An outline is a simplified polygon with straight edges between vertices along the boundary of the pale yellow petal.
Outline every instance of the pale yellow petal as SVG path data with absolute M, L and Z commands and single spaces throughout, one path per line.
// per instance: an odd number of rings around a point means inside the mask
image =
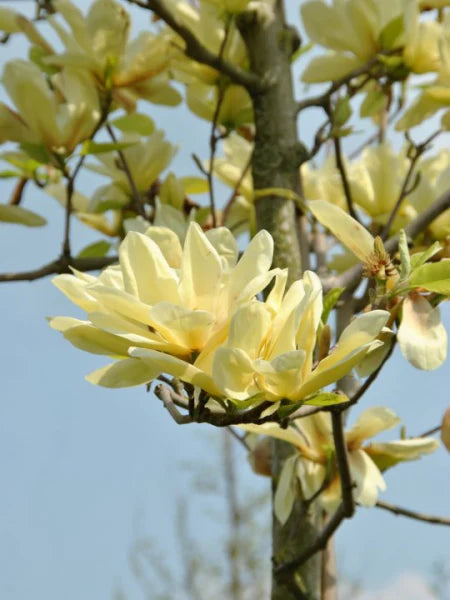
M 159 374 L 157 369 L 139 360 L 131 358 L 127 358 L 113 363 L 95 371 L 86 376 L 87 381 L 93 384 L 109 388 L 118 388 L 138 386 L 149 382 Z
M 221 260 L 216 250 L 196 222 L 192 222 L 189 227 L 184 246 L 180 286 L 185 305 L 190 309 L 214 311 L 217 297 L 220 287 L 220 282 L 223 270 Z
M 216 385 L 230 398 L 240 400 L 245 400 L 260 391 L 257 387 L 254 380 L 255 371 L 251 360 L 245 352 L 237 348 L 230 349 L 221 347 L 216 351 L 213 363 L 213 378 Z
M 129 232 L 119 248 L 119 257 L 124 279 L 125 290 L 149 305 L 164 300 L 176 303 L 180 302 L 178 291 L 178 280 L 175 272 L 168 265 L 158 245 L 150 238 L 137 232 Z
M 131 357 L 138 358 L 153 369 L 157 374 L 166 373 L 171 375 L 195 386 L 197 386 L 213 396 L 221 396 L 221 393 L 210 376 L 196 367 L 180 359 L 161 352 L 139 348 L 132 348 L 129 352 Z
M 288 519 L 292 511 L 296 496 L 296 475 L 295 473 L 298 456 L 295 454 L 285 460 L 280 474 L 274 498 L 274 513 L 279 522 L 284 525 Z
M 374 240 L 372 236 L 365 228 L 349 215 L 337 206 L 323 200 L 316 200 L 308 203 L 309 208 L 317 220 L 334 234 L 340 242 L 355 254 L 362 262 L 366 262 L 369 255 L 373 252 Z
M 379 491 L 383 491 L 387 488 L 385 482 L 379 470 L 367 454 L 362 449 L 349 453 L 349 464 L 351 476 L 355 484 L 354 497 L 357 502 L 363 506 L 368 507 L 374 506 L 377 500 Z
M 179 237 L 175 232 L 165 227 L 151 226 L 145 231 L 145 235 L 149 237 L 157 244 L 168 264 L 172 268 L 177 269 L 181 268 L 182 258 L 182 249 Z
M 263 303 L 255 301 L 241 307 L 236 311 L 231 320 L 229 334 L 229 338 L 227 344 L 228 348 L 241 348 L 252 360 L 258 357 L 263 343 L 267 335 L 271 320 L 270 314 Z
M 66 274 L 56 276 L 52 279 L 52 283 L 75 304 L 87 312 L 95 311 L 99 305 L 98 301 L 91 295 L 87 289 L 86 282 L 83 281 L 72 275 Z
M 211 329 L 215 322 L 214 315 L 206 311 L 199 310 L 195 311 L 167 302 L 160 302 L 152 307 L 149 312 L 154 328 L 168 339 L 184 347 L 194 350 L 199 350 L 204 347 L 210 335 Z
M 345 434 L 346 441 L 348 446 L 356 448 L 360 446 L 364 440 L 372 437 L 383 431 L 395 427 L 400 421 L 396 414 L 389 409 L 384 407 L 372 407 L 364 411 L 359 417 L 355 423 Z

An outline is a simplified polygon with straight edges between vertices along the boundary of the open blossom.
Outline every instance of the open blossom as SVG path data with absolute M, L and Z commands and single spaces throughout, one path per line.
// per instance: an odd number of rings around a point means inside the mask
M 11 141 L 45 146 L 47 150 L 65 154 L 71 152 L 79 142 L 90 136 L 100 117 L 98 97 L 89 74 L 74 68 L 68 68 L 51 77 L 51 87 L 45 74 L 35 64 L 20 60 L 12 60 L 5 65 L 3 76 L 3 84 L 18 112 L 11 109 L 6 105 L 0 102 L 0 142 Z
M 58 15 L 62 16 L 71 31 L 66 29 L 54 15 L 47 20 L 55 30 L 65 47 L 65 51 L 60 54 L 55 52 L 47 53 L 45 63 L 58 66 L 73 65 L 90 72 L 101 87 L 107 84 L 112 86 L 114 99 L 127 108 L 133 108 L 137 99 L 143 98 L 155 103 L 170 105 L 177 105 L 181 99 L 177 91 L 170 86 L 167 69 L 173 53 L 167 35 L 156 35 L 150 32 L 142 32 L 133 40 L 129 41 L 130 27 L 130 18 L 124 7 L 116 0 L 94 0 L 85 16 L 71 0 L 57 0 L 53 3 Z
M 322 289 L 320 281 L 314 273 L 306 272 L 302 280 L 293 283 L 286 293 L 287 270 L 271 269 L 273 241 L 266 231 L 258 232 L 238 262 L 236 240 L 225 227 L 204 232 L 194 221 L 189 226 L 183 248 L 177 235 L 169 229 L 151 226 L 145 234 L 134 231 L 128 233 L 119 250 L 119 265 L 108 267 L 97 277 L 77 272 L 72 275 L 59 275 L 53 281 L 56 286 L 88 314 L 86 321 L 65 317 L 51 318 L 50 325 L 60 331 L 74 345 L 89 352 L 108 355 L 119 360 L 91 374 L 87 380 L 106 387 L 124 387 L 147 383 L 164 372 L 201 388 L 214 397 L 226 397 L 236 401 L 254 399 L 302 401 L 314 404 L 314 393 L 342 377 L 382 343 L 376 339 L 390 315 L 385 311 L 374 311 L 356 318 L 344 331 L 332 352 L 315 365 L 313 356 L 322 310 Z M 275 283 L 265 302 L 255 298 L 274 278 Z
M 190 223 L 183 250 L 176 233 L 164 228 L 150 227 L 146 236 L 137 232 L 129 232 L 119 249 L 119 265 L 109 267 L 98 277 L 76 272 L 72 275 L 60 275 L 53 280 L 54 284 L 76 304 L 88 313 L 88 321 L 62 317 L 53 318 L 50 322 L 52 327 L 62 332 L 70 342 L 84 350 L 121 359 L 89 376 L 89 381 L 109 387 L 119 387 L 137 385 L 151 380 L 164 371 L 201 387 L 213 395 L 219 393 L 210 376 L 197 367 L 225 336 L 231 311 L 241 304 L 247 302 L 262 290 L 273 277 L 274 271 L 269 271 L 272 260 L 273 244 L 271 236 L 264 231 L 255 236 L 239 261 L 236 242 L 228 230 L 220 228 L 204 234 L 196 223 Z
M 266 399 L 276 401 L 282 399 L 300 401 L 344 376 L 371 351 L 382 344 L 376 339 L 390 315 L 385 311 L 378 310 L 358 317 L 344 330 L 336 346 L 328 356 L 314 366 L 313 354 L 322 311 L 322 288 L 319 278 L 312 272 L 306 271 L 302 280 L 295 282 L 284 294 L 287 274 L 283 272 L 277 276 L 275 285 L 265 302 L 251 302 L 238 308 L 232 317 L 227 341 L 215 353 L 212 372 L 214 381 L 226 396 L 239 400 L 245 400 L 260 394 Z
M 439 66 L 438 42 L 441 32 L 441 25 L 431 21 L 419 22 L 419 12 L 416 3 L 408 0 L 380 0 L 376 2 L 369 0 L 334 0 L 329 4 L 322 0 L 311 0 L 303 4 L 301 11 L 306 32 L 312 41 L 330 49 L 329 53 L 312 59 L 302 76 L 304 81 L 314 83 L 339 79 L 365 64 L 379 52 L 396 48 L 402 49 L 402 57 L 405 67 L 414 73 L 421 73 L 438 70 Z M 399 19 L 400 23 L 395 28 L 397 35 L 392 39 L 393 26 Z M 390 24 L 391 35 L 385 35 Z
M 334 445 L 330 415 L 322 412 L 296 420 L 285 430 L 275 424 L 268 423 L 261 425 L 245 425 L 240 427 L 251 433 L 262 434 L 286 441 L 295 447 L 295 453 L 287 459 L 281 473 L 275 497 L 275 512 L 280 522 L 285 522 L 290 514 L 299 484 L 302 497 L 307 500 L 313 496 L 321 487 L 329 472 L 329 482 L 318 498 L 325 511 L 332 512 L 337 508 L 341 500 L 341 487 L 339 474 L 334 463 Z M 401 421 L 390 409 L 382 407 L 373 407 L 364 411 L 352 426 L 345 433 L 345 441 L 347 449 L 350 474 L 354 484 L 353 496 L 356 502 L 369 508 L 376 503 L 379 493 L 387 488 L 381 472 L 400 462 L 418 459 L 421 455 L 433 452 L 440 444 L 433 438 L 410 438 L 387 442 L 366 442 L 377 434 L 396 426 Z

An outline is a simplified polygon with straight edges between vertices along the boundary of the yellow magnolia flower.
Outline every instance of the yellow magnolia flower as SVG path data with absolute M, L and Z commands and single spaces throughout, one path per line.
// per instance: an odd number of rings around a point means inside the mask
M 285 430 L 275 424 L 269 423 L 261 425 L 245 425 L 240 428 L 252 433 L 262 434 L 286 441 L 295 447 L 295 453 L 286 460 L 281 473 L 275 496 L 275 513 L 280 522 L 284 523 L 288 519 L 299 487 L 303 499 L 308 500 L 319 490 L 328 475 L 329 483 L 317 499 L 325 510 L 332 513 L 341 502 L 341 487 L 339 475 L 334 460 L 334 445 L 330 415 L 322 412 L 296 420 Z M 370 438 L 397 425 L 401 421 L 390 409 L 382 407 L 373 407 L 364 411 L 345 434 L 350 472 L 354 485 L 353 496 L 356 502 L 366 507 L 372 507 L 376 502 L 380 491 L 385 491 L 386 485 L 381 472 L 399 462 L 418 459 L 421 455 L 433 452 L 440 444 L 433 438 L 412 438 L 389 442 L 375 443 L 364 443 Z
M 423 91 L 419 96 L 405 112 L 396 124 L 396 129 L 401 131 L 412 128 L 432 116 L 440 110 L 445 109 L 450 107 L 450 15 L 447 14 L 443 26 L 443 31 L 439 41 L 439 48 L 440 60 L 437 78 L 432 82 L 424 87 Z M 442 120 L 442 125 L 444 129 L 450 129 L 450 120 L 444 116 Z
M 176 147 L 166 140 L 164 131 L 158 130 L 145 138 L 132 135 L 124 136 L 118 141 L 131 144 L 122 151 L 137 189 L 141 193 L 147 192 L 152 184 L 156 181 L 161 172 L 167 168 L 176 151 Z M 98 165 L 90 164 L 88 168 L 112 179 L 112 184 L 101 189 L 106 196 L 111 192 L 110 188 L 120 188 L 129 198 L 132 194 L 129 181 L 117 158 L 115 151 L 96 155 L 96 159 L 102 164 Z
M 98 122 L 100 115 L 98 98 L 90 76 L 76 68 L 67 68 L 60 73 L 51 77 L 52 88 L 49 84 L 46 77 L 37 66 L 22 60 L 14 60 L 6 63 L 3 74 L 3 84 L 18 112 L 12 110 L 0 102 L 0 142 L 11 141 L 45 146 L 49 151 L 65 154 L 70 153 L 79 142 L 89 137 Z
M 167 0 L 166 5 L 182 24 L 189 28 L 200 42 L 211 52 L 218 55 L 225 35 L 225 28 L 223 8 L 204 1 L 199 3 L 198 8 L 185 0 Z M 199 81 L 211 85 L 217 84 L 221 74 L 214 68 L 201 64 L 186 57 L 184 52 L 179 52 L 174 60 L 174 75 L 176 79 L 188 85 Z M 223 58 L 237 66 L 247 68 L 248 60 L 245 46 L 236 26 L 232 24 L 228 35 L 227 42 L 223 51 Z M 178 47 L 184 48 L 185 42 L 178 36 L 172 32 L 167 33 Z
M 379 52 L 397 47 L 403 48 L 403 60 L 406 66 L 418 74 L 438 68 L 438 56 L 437 45 L 440 32 L 439 24 L 431 22 L 418 23 L 419 12 L 416 3 L 405 0 L 334 0 L 329 4 L 321 0 L 313 0 L 303 4 L 301 10 L 304 26 L 309 37 L 312 41 L 333 51 L 326 55 L 313 58 L 301 77 L 305 82 L 314 83 L 339 79 L 367 62 Z M 394 40 L 386 34 L 387 26 L 399 19 L 403 21 Z
M 418 165 L 418 170 L 421 175 L 420 180 L 418 185 L 408 197 L 408 203 L 415 212 L 414 216 L 421 213 L 450 188 L 450 151 L 443 150 L 434 157 L 420 161 Z M 444 240 L 450 236 L 450 209 L 447 209 L 436 219 L 428 226 L 427 230 L 431 235 L 433 239 L 440 240 Z
M 212 372 L 215 383 L 225 396 L 238 400 L 246 400 L 259 394 L 266 399 L 276 401 L 286 398 L 294 402 L 300 401 L 344 376 L 371 351 L 382 344 L 376 338 L 390 315 L 385 311 L 375 311 L 358 317 L 345 329 L 332 353 L 314 366 L 313 356 L 322 310 L 322 288 L 319 278 L 313 272 L 307 271 L 301 280 L 294 283 L 284 295 L 287 276 L 286 272 L 277 275 L 275 286 L 264 303 L 253 301 L 237 309 L 231 320 L 228 337 L 224 345 L 216 350 L 213 362 Z
M 183 250 L 176 234 L 170 230 L 151 226 L 145 235 L 135 232 L 128 233 L 119 250 L 119 265 L 106 268 L 99 277 L 76 272 L 72 275 L 60 275 L 53 280 L 54 284 L 76 304 L 88 313 L 88 321 L 62 317 L 53 318 L 50 322 L 52 327 L 62 332 L 72 344 L 84 350 L 121 359 L 90 375 L 87 380 L 108 387 L 124 387 L 148 382 L 164 372 L 201 387 L 211 394 L 220 394 L 210 375 L 197 366 L 207 362 L 210 354 L 226 336 L 230 315 L 237 306 L 248 301 L 264 289 L 275 273 L 270 270 L 274 242 L 265 230 L 255 236 L 239 261 L 236 241 L 227 229 L 221 228 L 204 233 L 196 223 L 190 224 Z
M 301 171 L 303 191 L 305 200 L 326 200 L 339 206 L 345 210 L 347 206 L 345 195 L 343 189 L 341 176 L 336 166 L 333 158 L 329 155 L 325 160 L 322 166 L 318 168 L 314 168 L 308 163 L 304 163 L 301 167 Z
M 409 164 L 408 158 L 402 153 L 396 153 L 389 142 L 385 142 L 377 146 L 372 146 L 364 149 L 360 159 L 351 163 L 348 170 L 348 175 L 353 201 L 369 215 L 377 224 L 385 224 L 388 220 L 391 213 L 399 197 Z M 411 207 L 407 199 L 404 200 L 391 229 L 395 232 L 406 224 L 415 216 L 415 212 Z
M 70 32 L 60 24 L 56 15 L 48 19 L 66 48 L 64 54 L 50 54 L 46 56 L 45 63 L 58 66 L 73 65 L 86 70 L 93 74 L 97 83 L 102 87 L 111 85 L 115 100 L 129 109 L 134 109 L 137 98 L 143 98 L 155 103 L 170 105 L 177 105 L 181 98 L 177 91 L 169 85 L 169 76 L 167 71 L 173 54 L 169 37 L 165 34 L 156 35 L 150 32 L 143 32 L 135 39 L 129 42 L 130 24 L 130 17 L 122 5 L 115 0 L 94 0 L 85 16 L 70 0 L 56 0 L 53 4 L 58 14 L 62 16 L 70 28 Z

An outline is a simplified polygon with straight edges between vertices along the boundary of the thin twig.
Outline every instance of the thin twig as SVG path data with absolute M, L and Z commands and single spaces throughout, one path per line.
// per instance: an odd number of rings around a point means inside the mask
M 355 511 L 355 504 L 352 491 L 353 485 L 349 466 L 347 449 L 346 444 L 343 427 L 343 411 L 339 408 L 331 412 L 333 437 L 335 449 L 336 460 L 340 477 L 342 497 L 342 501 L 345 518 L 351 518 Z
M 232 205 L 239 194 L 239 189 L 248 171 L 251 166 L 253 157 L 253 150 L 250 154 L 248 159 L 234 187 L 229 199 L 226 203 L 222 213 L 222 224 L 224 224 Z
M 121 149 L 118 149 L 117 152 L 121 165 L 129 184 L 132 194 L 132 198 L 131 207 L 134 212 L 142 217 L 146 218 L 146 215 L 142 201 L 138 190 L 129 166 L 124 153 Z M 115 134 L 112 128 L 108 122 L 106 128 L 113 142 L 117 144 L 117 139 Z
M 209 167 L 207 173 L 207 177 L 209 188 L 209 195 L 212 220 L 212 224 L 214 228 L 217 226 L 217 221 L 215 203 L 213 173 L 215 156 L 217 147 L 217 143 L 220 138 L 217 137 L 216 132 L 221 107 L 223 102 L 226 89 L 225 83 L 219 80 L 217 100 L 213 116 L 209 141 L 210 154 L 209 161 Z M 218 57 L 222 60 L 231 28 L 232 20 L 228 19 L 225 26 L 224 36 L 220 45 Z
M 442 426 L 443 425 L 439 425 L 435 427 L 424 432 L 418 436 L 415 436 L 421 438 L 427 437 L 433 435 L 441 430 Z
M 28 271 L 6 273 L 0 274 L 0 282 L 29 281 L 33 281 L 54 274 L 70 273 L 70 267 L 83 272 L 98 270 L 115 263 L 119 261 L 117 256 L 112 256 L 89 258 L 68 258 L 63 256 L 37 269 Z
M 8 204 L 16 206 L 20 204 L 23 196 L 23 193 L 27 184 L 30 180 L 22 176 L 17 182 L 15 186 Z
M 355 394 L 350 398 L 348 403 L 341 405 L 346 409 L 356 404 L 359 400 L 366 392 L 372 384 L 377 378 L 384 366 L 387 362 L 391 356 L 394 350 L 396 342 L 396 338 L 392 338 L 391 346 L 388 351 L 382 362 L 376 370 L 369 375 L 365 381 L 359 388 Z
M 64 232 L 62 251 L 63 256 L 70 260 L 71 256 L 70 229 L 72 210 L 72 200 L 75 187 L 75 180 L 86 159 L 87 154 L 82 154 L 79 159 L 72 173 L 69 172 L 63 158 L 57 154 L 53 154 L 59 165 L 62 172 L 67 181 L 66 194 L 66 204 Z M 92 140 L 106 121 L 112 101 L 112 95 L 108 93 L 101 112 L 99 120 L 88 139 Z
M 280 564 L 274 568 L 275 575 L 278 579 L 282 580 L 288 576 L 291 573 L 296 570 L 319 551 L 325 548 L 329 539 L 330 539 L 345 517 L 345 510 L 342 503 L 316 538 L 300 556 L 288 562 Z
M 345 197 L 349 214 L 356 220 L 359 222 L 359 220 L 355 212 L 352 198 L 352 194 L 350 186 L 347 175 L 345 164 L 342 155 L 341 141 L 339 136 L 334 136 L 333 141 L 336 162 L 336 166 L 340 174 L 341 179 Z
M 419 144 L 415 144 L 410 140 L 409 156 L 410 164 L 406 174 L 397 200 L 387 222 L 382 231 L 381 237 L 384 241 L 389 234 L 390 229 L 403 201 L 415 188 L 420 179 L 416 177 L 415 182 L 411 186 L 411 181 L 417 162 L 424 152 L 428 149 L 429 145 L 441 132 L 441 129 L 432 134 L 423 142 Z
M 244 70 L 221 58 L 207 49 L 197 38 L 190 29 L 180 22 L 176 16 L 168 9 L 163 0 L 126 0 L 130 3 L 152 11 L 176 32 L 184 41 L 186 45 L 185 54 L 192 59 L 202 64 L 205 64 L 228 76 L 233 82 L 243 86 L 248 90 L 254 93 L 258 93 L 264 91 L 267 86 L 262 80 L 253 73 Z
M 226 428 L 230 435 L 235 439 L 248 451 L 252 450 L 251 449 L 247 442 L 246 443 L 245 435 L 239 435 L 233 427 L 230 426 Z
M 433 524 L 443 525 L 446 526 L 450 526 L 450 518 L 447 518 L 430 515 L 407 509 L 382 501 L 377 501 L 375 506 L 396 514 L 398 516 L 403 516 Z
M 154 394 L 162 401 L 164 406 L 167 410 L 175 422 L 180 425 L 185 424 L 191 423 L 193 420 L 190 415 L 182 415 L 177 409 L 173 401 L 173 395 L 170 389 L 164 385 L 159 385 L 155 387 Z

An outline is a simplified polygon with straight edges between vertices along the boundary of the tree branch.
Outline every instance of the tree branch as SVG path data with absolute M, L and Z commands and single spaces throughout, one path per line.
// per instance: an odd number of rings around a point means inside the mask
M 185 52 L 188 57 L 202 64 L 205 64 L 217 70 L 226 75 L 235 83 L 243 86 L 249 91 L 256 93 L 262 92 L 266 87 L 263 81 L 253 73 L 245 71 L 211 52 L 198 40 L 191 30 L 178 20 L 165 5 L 163 0 L 126 0 L 130 3 L 152 11 L 176 32 L 184 41 L 186 45 Z
M 352 491 L 353 485 L 349 466 L 347 448 L 344 434 L 342 417 L 343 413 L 341 409 L 331 411 L 333 436 L 335 449 L 336 460 L 340 477 L 342 498 L 342 503 L 345 517 L 349 518 L 353 516 L 355 509 L 355 504 Z
M 344 192 L 349 213 L 355 220 L 359 221 L 354 209 L 351 190 L 347 175 L 345 164 L 342 155 L 341 141 L 339 136 L 334 136 L 333 141 L 335 153 L 336 166 L 340 174 L 341 178 L 342 185 Z
M 376 507 L 381 508 L 394 514 L 398 516 L 403 516 L 428 523 L 442 525 L 446 526 L 450 526 L 450 518 L 440 517 L 417 512 L 407 509 L 385 502 L 381 501 L 377 501 Z
M 98 270 L 115 263 L 119 261 L 117 256 L 112 256 L 89 258 L 68 258 L 63 256 L 37 269 L 28 271 L 19 272 L 15 272 L 0 274 L 0 282 L 29 281 L 37 280 L 52 274 L 70 273 L 70 267 L 83 272 Z

